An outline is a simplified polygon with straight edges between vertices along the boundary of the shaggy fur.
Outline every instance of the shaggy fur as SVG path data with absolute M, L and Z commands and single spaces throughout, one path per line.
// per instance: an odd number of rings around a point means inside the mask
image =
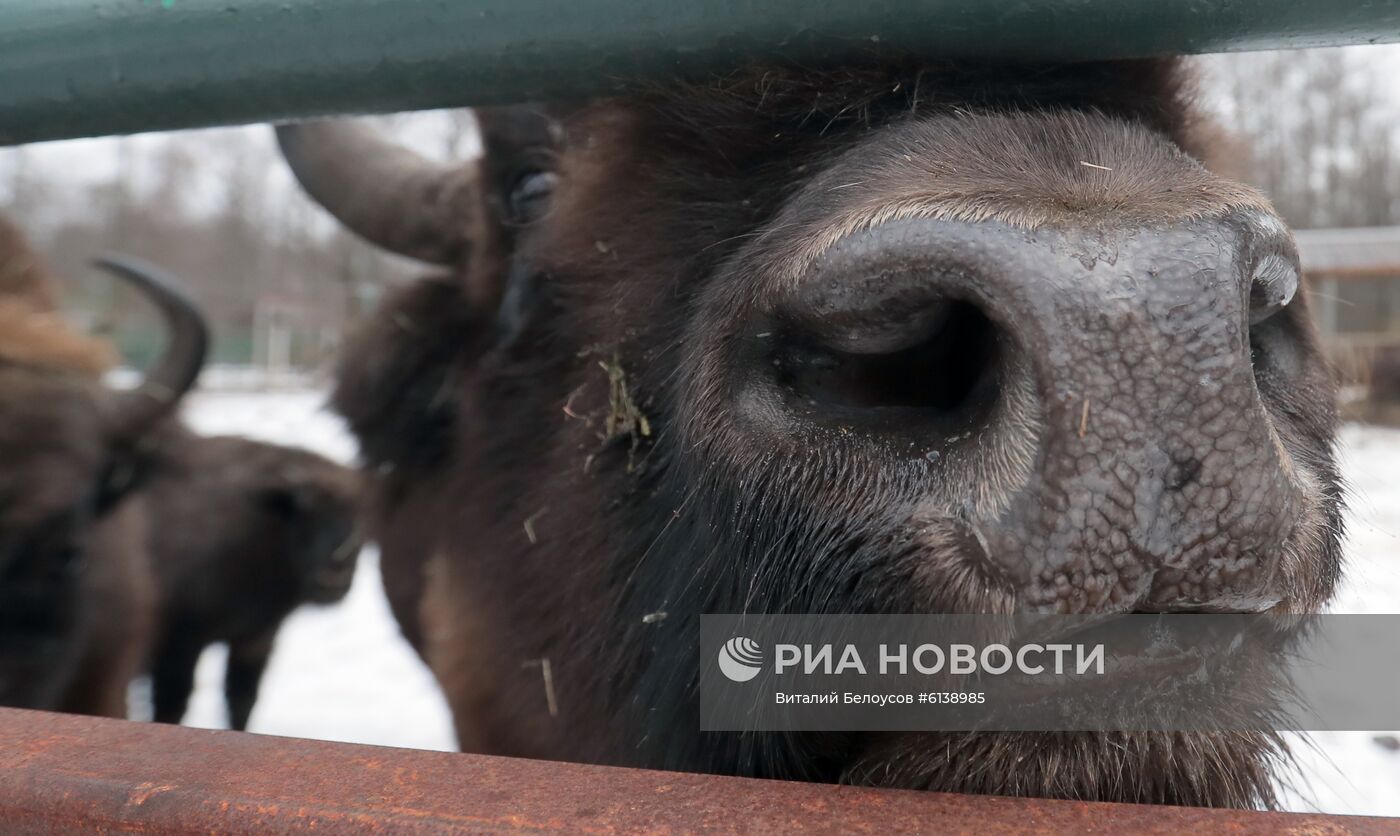
M 16 229 L 0 217 L 0 463 L 0 622 L 0 704 L 125 717 L 127 684 L 142 664 L 150 634 L 154 591 L 145 545 L 146 512 L 141 503 L 99 496 L 112 476 L 110 428 L 104 424 L 105 394 L 96 379 L 112 360 L 111 348 L 71 329 L 52 309 L 56 286 Z
M 92 500 L 107 464 L 98 400 L 90 383 L 59 372 L 0 365 L 0 524 L 0 703 L 13 706 L 125 716 L 125 687 L 139 664 L 149 624 L 145 612 L 153 598 L 143 542 L 144 509 L 129 502 L 100 515 Z
M 862 67 L 754 69 L 702 84 L 659 87 L 560 113 L 560 130 L 530 141 L 560 177 L 547 214 L 505 238 L 509 255 L 398 295 L 350 350 L 335 404 L 350 418 L 374 473 L 374 532 L 385 544 L 384 567 L 404 630 L 417 641 L 449 697 L 464 748 L 477 751 L 774 777 L 1067 798 L 1232 806 L 1272 804 L 1271 772 L 1283 748 L 1273 735 L 1059 734 L 699 734 L 696 698 L 698 616 L 704 612 L 925 612 L 1013 610 L 1029 605 L 1025 589 L 988 569 L 950 506 L 965 500 L 978 512 L 1005 507 L 1035 465 L 1034 446 L 1053 411 L 1043 388 L 1007 385 L 978 439 L 936 465 L 896 444 L 920 427 L 807 421 L 779 401 L 746 400 L 748 382 L 769 367 L 763 317 L 794 292 L 835 243 L 897 218 L 936 218 L 1034 243 L 1027 230 L 1099 238 L 1191 229 L 1234 242 L 1281 228 L 1258 193 L 1213 175 L 1178 63 L 1160 60 L 1062 66 L 988 67 L 881 62 Z M 1299 299 L 1255 332 L 1248 432 L 1275 439 L 1270 450 L 1295 471 L 1303 522 L 1277 547 L 1279 607 L 1312 610 L 1329 596 L 1340 570 L 1340 488 L 1331 449 L 1335 432 L 1334 387 Z M 510 179 L 483 177 L 482 215 L 507 229 Z M 1132 605 L 1087 595 L 1078 575 L 1060 584 L 1065 605 L 1106 608 Z M 1239 279 L 1217 317 L 1243 317 L 1244 276 Z M 460 305 L 472 286 L 471 299 L 500 298 L 501 313 Z M 1036 355 L 1032 346 L 1008 360 L 1007 381 Z M 486 120 L 487 167 L 502 132 Z

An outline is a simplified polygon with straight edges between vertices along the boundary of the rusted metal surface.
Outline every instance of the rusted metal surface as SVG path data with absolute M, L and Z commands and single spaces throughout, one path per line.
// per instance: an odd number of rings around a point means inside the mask
M 840 787 L 416 751 L 199 730 L 0 709 L 0 830 L 7 834 L 92 832 L 183 833 L 414 833 L 512 831 L 622 832 L 1028 832 L 1196 832 L 1330 834 L 1400 833 L 1400 820 L 1027 800 Z

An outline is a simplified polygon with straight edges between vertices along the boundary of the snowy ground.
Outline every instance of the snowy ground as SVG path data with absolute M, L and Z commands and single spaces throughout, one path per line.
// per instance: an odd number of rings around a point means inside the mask
M 1342 465 L 1350 490 L 1347 535 L 1348 575 L 1331 610 L 1341 613 L 1400 613 L 1400 430 L 1350 426 L 1343 432 Z M 1295 747 L 1301 768 L 1288 795 L 1291 809 L 1341 813 L 1400 816 L 1400 751 L 1388 750 L 1377 743 L 1375 736 L 1397 732 L 1324 732 L 1311 734 L 1311 745 L 1303 739 Z
M 433 749 L 454 749 L 450 716 L 431 676 L 399 634 L 380 588 L 377 555 L 366 549 L 352 592 L 341 606 L 299 610 L 285 623 L 251 722 L 252 732 Z M 1400 613 L 1400 431 L 1353 427 L 1344 432 L 1344 467 L 1352 487 L 1348 548 L 1351 559 L 1348 580 L 1334 608 L 1337 612 Z M 1373 739 L 1378 733 L 1315 733 L 1310 744 L 1300 735 L 1297 747 L 1301 769 L 1286 792 L 1291 810 L 1400 816 L 1400 752 L 1387 750 Z M 354 449 L 338 419 L 322 410 L 322 394 L 302 391 L 291 393 L 203 392 L 192 397 L 186 415 L 197 430 L 208 433 L 232 433 L 303 446 L 348 462 Z M 210 648 L 200 662 L 196 691 L 186 723 L 207 727 L 226 726 L 221 694 L 223 648 Z

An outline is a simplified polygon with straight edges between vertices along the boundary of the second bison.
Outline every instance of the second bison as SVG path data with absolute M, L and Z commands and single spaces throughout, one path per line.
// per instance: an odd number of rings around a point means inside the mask
M 180 723 L 193 688 L 196 663 L 204 647 L 220 641 L 229 644 L 224 687 L 232 729 L 246 729 L 280 624 L 299 604 L 331 604 L 343 598 L 351 586 L 361 542 L 357 534 L 358 474 L 313 453 L 234 437 L 200 437 L 173 426 L 163 436 L 143 493 L 161 519 L 150 537 L 160 602 L 158 635 L 152 665 L 155 720 Z

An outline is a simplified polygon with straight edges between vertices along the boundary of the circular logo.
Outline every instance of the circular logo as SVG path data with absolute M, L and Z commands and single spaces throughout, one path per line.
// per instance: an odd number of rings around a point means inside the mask
M 752 640 L 745 637 L 733 637 L 721 647 L 718 656 L 718 661 L 721 672 L 733 682 L 745 682 L 754 678 L 761 671 L 762 653 L 760 646 Z

